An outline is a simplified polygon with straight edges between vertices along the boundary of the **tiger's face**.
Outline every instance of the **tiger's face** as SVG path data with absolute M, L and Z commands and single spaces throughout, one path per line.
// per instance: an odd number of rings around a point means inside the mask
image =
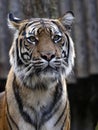
M 72 13 L 68 12 L 63 18 L 59 19 L 52 19 L 38 18 L 26 20 L 21 21 L 21 20 L 14 18 L 12 14 L 9 15 L 9 20 L 12 25 L 16 28 L 16 33 L 15 35 L 13 44 L 10 51 L 10 60 L 11 64 L 14 69 L 16 76 L 20 78 L 20 79 L 23 83 L 24 84 L 30 87 L 34 86 L 38 81 L 41 82 L 48 82 L 51 80 L 52 82 L 58 80 L 62 76 L 66 77 L 71 71 L 72 67 L 74 63 L 74 49 L 73 42 L 69 34 L 69 30 L 68 30 L 71 25 L 73 21 L 73 17 Z

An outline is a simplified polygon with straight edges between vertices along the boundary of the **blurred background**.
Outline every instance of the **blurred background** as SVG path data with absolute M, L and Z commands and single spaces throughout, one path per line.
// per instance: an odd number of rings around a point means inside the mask
M 97 126 L 98 118 L 98 0 L 0 0 L 0 92 L 4 91 L 5 87 L 6 80 L 9 69 L 10 69 L 8 52 L 12 43 L 13 35 L 9 29 L 8 30 L 7 21 L 7 16 L 9 12 L 13 12 L 15 16 L 21 18 L 21 19 L 25 19 L 33 17 L 43 17 L 56 18 L 60 17 L 68 11 L 70 10 L 74 12 L 75 18 L 75 22 L 73 26 L 71 35 L 75 44 L 75 50 L 76 54 L 75 65 L 71 74 L 68 78 L 67 80 L 69 97 L 70 102 L 71 114 L 71 130 L 98 130 Z

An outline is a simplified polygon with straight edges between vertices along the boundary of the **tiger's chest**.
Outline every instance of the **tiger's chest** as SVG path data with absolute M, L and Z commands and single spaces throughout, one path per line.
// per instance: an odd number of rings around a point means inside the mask
M 32 100 L 27 102 L 28 101 L 23 100 L 23 109 L 21 109 L 16 103 L 17 110 L 15 110 L 15 108 L 12 103 L 11 105 L 11 109 L 9 106 L 10 113 L 15 115 L 15 119 L 13 118 L 15 122 L 17 125 L 17 129 L 13 122 L 11 122 L 12 127 L 15 128 L 14 130 L 46 130 L 63 130 L 63 125 L 66 115 L 65 116 L 66 106 L 66 96 L 65 94 L 61 96 L 60 94 L 59 97 L 56 95 L 57 98 L 56 99 L 51 97 L 51 96 L 49 97 L 50 94 L 43 95 L 39 93 L 38 92 L 36 99 L 35 101 L 34 99 L 35 95 L 32 96 L 34 96 Z M 29 93 L 28 99 L 30 98 L 30 94 Z M 12 112 L 12 107 L 13 109 L 13 113 Z M 29 104 L 33 103 L 32 104 L 32 105 Z M 46 98 L 43 97 L 45 96 Z M 13 115 L 11 116 L 13 117 Z
M 31 107 L 24 107 L 24 112 L 25 112 L 23 116 L 19 122 L 18 121 L 19 129 L 22 130 L 27 130 L 25 129 L 30 130 L 62 130 L 60 129 L 64 127 L 63 126 L 64 120 L 66 115 L 63 115 L 63 113 L 65 110 L 66 103 L 65 101 L 65 105 L 64 102 L 62 100 L 58 100 L 58 102 L 56 102 L 52 103 L 50 99 L 50 102 L 47 96 L 46 101 L 48 100 L 49 101 L 48 104 L 44 101 L 40 102 L 37 102 L 40 100 L 36 100 L 34 103 L 34 107 L 33 108 Z M 66 98 L 65 100 L 66 101 Z
M 63 127 L 62 122 L 64 121 L 62 121 L 56 125 L 55 124 L 57 120 L 57 119 L 58 118 L 54 117 L 52 118 L 43 124 L 42 123 L 40 127 L 38 124 L 34 126 L 35 125 L 31 125 L 21 120 L 20 122 L 21 122 L 19 125 L 19 130 L 61 130 L 62 129 L 63 130 L 62 127 L 63 129 L 62 125 Z
M 64 130 L 64 126 L 67 113 L 68 113 L 67 108 L 67 95 L 66 86 L 63 86 L 62 88 L 62 84 L 57 84 L 47 90 L 41 90 L 31 91 L 31 89 L 24 87 L 25 88 L 20 87 L 20 89 L 15 82 L 13 88 L 10 87 L 9 90 L 7 87 L 7 97 L 8 109 L 7 113 L 9 114 L 9 119 L 10 125 L 8 126 L 11 126 L 12 130 Z M 10 94 L 11 96 L 11 97 L 9 96 Z M 14 102 L 13 100 L 14 98 Z

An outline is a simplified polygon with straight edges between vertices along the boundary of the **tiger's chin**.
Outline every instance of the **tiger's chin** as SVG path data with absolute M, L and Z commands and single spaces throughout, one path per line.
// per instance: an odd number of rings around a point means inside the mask
M 39 70 L 35 71 L 35 75 L 39 77 L 39 79 L 43 80 L 41 81 L 48 80 L 52 81 L 59 80 L 60 80 L 61 76 L 61 74 L 62 76 L 65 71 L 65 69 L 61 67 L 55 67 L 47 66 L 47 67 L 41 70 Z
M 45 74 L 49 73 L 53 74 L 51 73 L 58 73 L 59 68 L 55 67 L 54 68 L 50 66 L 45 67 L 43 70 L 43 68 L 37 69 L 35 70 L 35 74 L 39 75 L 43 73 Z
M 40 89 L 43 90 L 41 89 L 45 90 L 48 89 L 53 86 L 57 84 L 61 77 L 61 73 L 59 69 L 57 68 L 53 68 L 49 66 L 45 67 L 47 68 L 41 69 L 36 69 L 35 72 L 30 73 L 28 76 L 25 76 L 25 73 L 24 75 L 21 79 L 21 76 L 20 79 L 23 83 L 24 86 L 30 88 L 34 90 Z

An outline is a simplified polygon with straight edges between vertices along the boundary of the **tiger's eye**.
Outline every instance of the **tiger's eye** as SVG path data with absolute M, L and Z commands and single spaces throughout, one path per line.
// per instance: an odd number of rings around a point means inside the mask
M 37 39 L 33 36 L 31 36 L 27 38 L 27 40 L 29 43 L 36 44 L 37 43 Z
M 62 37 L 63 36 L 57 35 L 55 35 L 53 39 L 54 42 L 57 43 L 61 41 Z

